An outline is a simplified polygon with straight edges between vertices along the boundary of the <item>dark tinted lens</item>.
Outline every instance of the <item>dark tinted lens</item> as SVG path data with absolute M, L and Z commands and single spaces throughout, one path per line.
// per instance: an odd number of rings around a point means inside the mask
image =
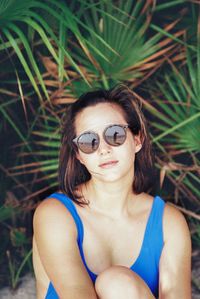
M 91 153 L 95 151 L 98 147 L 99 143 L 99 139 L 97 134 L 88 132 L 81 135 L 78 139 L 78 146 L 81 151 L 85 153 Z
M 125 129 L 121 126 L 117 125 L 114 125 L 107 128 L 104 134 L 105 139 L 109 145 L 116 146 L 121 145 L 125 142 L 126 138 L 126 133 Z

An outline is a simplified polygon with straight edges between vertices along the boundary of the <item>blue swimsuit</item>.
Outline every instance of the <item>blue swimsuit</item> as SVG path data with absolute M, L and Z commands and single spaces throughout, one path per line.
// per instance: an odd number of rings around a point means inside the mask
M 165 203 L 158 195 L 154 199 L 150 214 L 147 223 L 146 227 L 143 241 L 141 249 L 138 257 L 134 263 L 130 268 L 132 270 L 140 276 L 146 283 L 149 287 L 156 298 L 158 297 L 159 281 L 159 262 L 163 246 L 163 237 L 162 222 L 163 214 Z M 87 265 L 85 260 L 82 246 L 83 242 L 84 234 L 84 230 L 82 222 L 77 212 L 77 210 L 72 200 L 65 195 L 60 193 L 54 193 L 49 197 L 55 198 L 64 204 L 65 206 L 71 214 L 75 221 L 78 233 L 77 241 L 80 252 L 81 257 L 84 264 L 87 270 L 89 275 L 94 283 L 97 277 L 95 273 L 91 272 Z M 50 282 L 45 299 L 59 299 L 59 298 L 54 288 L 52 283 Z

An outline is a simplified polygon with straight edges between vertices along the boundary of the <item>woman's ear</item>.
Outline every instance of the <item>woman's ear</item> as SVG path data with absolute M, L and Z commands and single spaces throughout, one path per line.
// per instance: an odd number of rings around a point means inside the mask
M 142 147 L 142 143 L 140 135 L 136 135 L 134 136 L 135 146 L 135 153 L 139 152 L 140 151 Z

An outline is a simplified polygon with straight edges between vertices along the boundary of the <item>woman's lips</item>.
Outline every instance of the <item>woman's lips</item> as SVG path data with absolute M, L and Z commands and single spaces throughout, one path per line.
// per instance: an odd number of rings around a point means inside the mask
M 112 160 L 114 161 L 110 161 L 100 164 L 99 167 L 104 168 L 110 168 L 116 165 L 118 162 L 117 160 Z

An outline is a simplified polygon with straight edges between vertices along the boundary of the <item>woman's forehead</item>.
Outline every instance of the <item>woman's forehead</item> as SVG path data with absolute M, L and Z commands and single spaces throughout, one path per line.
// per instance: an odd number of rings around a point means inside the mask
M 104 126 L 112 124 L 126 124 L 126 120 L 125 119 L 123 110 L 117 104 L 107 103 L 100 103 L 96 105 L 87 107 L 83 110 L 76 116 L 75 125 L 77 133 L 87 130 L 104 127 Z

